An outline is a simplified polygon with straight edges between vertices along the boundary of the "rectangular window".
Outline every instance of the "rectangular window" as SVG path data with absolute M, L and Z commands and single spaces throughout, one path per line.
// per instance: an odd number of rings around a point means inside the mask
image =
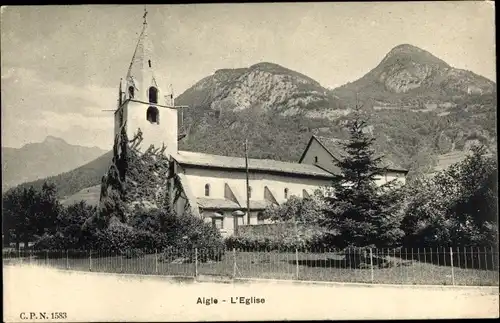
M 219 229 L 223 229 L 223 218 L 219 217 L 213 217 L 212 220 L 212 224 L 214 228 Z
M 242 225 L 244 225 L 244 219 L 246 216 L 246 215 L 244 216 L 233 216 L 234 230 L 237 231 L 238 227 Z
M 237 217 L 238 225 L 243 225 L 245 224 L 246 214 L 245 216 L 241 216 Z
M 257 224 L 264 224 L 264 216 L 262 212 L 259 212 L 257 215 Z

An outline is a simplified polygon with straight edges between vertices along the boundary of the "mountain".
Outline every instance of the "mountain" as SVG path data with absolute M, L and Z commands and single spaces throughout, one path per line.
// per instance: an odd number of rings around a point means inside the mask
M 112 158 L 112 151 L 109 151 L 96 159 L 72 170 L 56 175 L 30 182 L 25 182 L 17 187 L 26 188 L 32 186 L 36 189 L 41 189 L 45 181 L 55 184 L 57 188 L 58 195 L 61 199 L 65 199 L 75 193 L 95 185 L 99 185 L 103 176 L 111 164 Z
M 490 80 L 472 72 L 452 67 L 442 60 L 436 57 L 427 51 L 408 44 L 402 44 L 392 49 L 377 66 L 361 78 L 355 81 L 332 90 L 332 94 L 338 97 L 345 102 L 353 103 L 358 92 L 361 99 L 368 99 L 373 106 L 405 106 L 413 108 L 421 108 L 428 104 L 450 104 L 459 103 L 465 97 L 472 95 L 486 96 L 496 94 L 496 84 Z
M 180 95 L 176 100 L 176 104 L 187 105 L 194 108 L 204 107 L 222 113 L 229 111 L 239 111 L 251 108 L 256 108 L 269 112 L 278 113 L 284 115 L 295 115 L 316 116 L 320 113 L 330 112 L 335 116 L 335 111 L 342 107 L 341 102 L 327 89 L 323 87 L 316 81 L 302 74 L 273 63 L 263 62 L 246 68 L 217 70 L 214 74 L 204 78 Z
M 24 182 L 36 180 L 71 170 L 97 158 L 107 152 L 97 147 L 86 147 L 69 144 L 60 138 L 49 136 L 42 142 L 27 144 L 20 148 L 2 147 L 2 191 L 8 188 Z
M 298 160 L 303 147 L 312 134 L 344 138 L 348 135 L 342 129 L 357 98 L 369 116 L 373 132 L 377 139 L 376 147 L 404 167 L 415 169 L 429 169 L 436 163 L 438 155 L 456 150 L 460 151 L 474 143 L 482 143 L 496 148 L 496 84 L 488 79 L 468 71 L 457 69 L 426 51 L 411 45 L 403 44 L 392 49 L 375 68 L 358 80 L 332 90 L 327 89 L 308 77 L 275 64 L 259 63 L 248 68 L 220 70 L 200 81 L 177 98 L 177 103 L 189 106 L 183 113 L 182 128 L 187 135 L 180 145 L 181 149 L 242 157 L 242 144 L 247 137 L 250 142 L 250 153 L 251 157 L 294 161 Z
M 204 78 L 176 98 L 176 104 L 190 106 L 181 113 L 180 131 L 187 135 L 179 142 L 179 149 L 231 156 L 244 156 L 243 144 L 246 138 L 249 143 L 249 158 L 267 158 L 297 162 L 312 134 L 347 139 L 347 134 L 343 126 L 350 117 L 351 107 L 355 104 L 356 92 L 369 118 L 370 131 L 376 138 L 375 149 L 399 166 L 410 169 L 410 176 L 417 173 L 430 172 L 440 163 L 443 155 L 463 156 L 472 144 L 481 143 L 496 151 L 496 84 L 485 78 L 470 72 L 456 69 L 426 51 L 410 45 L 400 45 L 391 50 L 374 69 L 358 80 L 332 90 L 325 89 L 316 81 L 302 74 L 272 63 L 262 63 L 239 69 L 222 69 Z M 98 196 L 98 186 L 111 160 L 111 152 L 96 160 L 69 172 L 47 179 L 57 185 L 60 197 L 67 201 L 91 196 L 94 203 Z M 34 183 L 41 187 L 43 180 Z

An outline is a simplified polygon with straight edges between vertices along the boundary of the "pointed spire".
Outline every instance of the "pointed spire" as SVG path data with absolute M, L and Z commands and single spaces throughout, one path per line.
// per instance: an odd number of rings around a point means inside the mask
M 144 5 L 144 13 L 143 17 L 144 21 L 143 24 L 147 24 L 147 20 L 146 18 L 148 13 L 146 7 L 146 5 Z
M 153 85 L 157 86 L 153 73 L 152 64 L 153 64 L 152 59 L 153 46 L 148 36 L 147 17 L 148 12 L 144 6 L 143 25 L 130 65 L 127 74 L 126 81 L 129 86 L 134 86 L 137 91 L 139 86 L 146 86 Z

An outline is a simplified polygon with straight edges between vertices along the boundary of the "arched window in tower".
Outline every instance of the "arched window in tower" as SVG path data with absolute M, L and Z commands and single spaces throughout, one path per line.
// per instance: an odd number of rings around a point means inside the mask
M 159 124 L 159 112 L 157 108 L 156 107 L 150 106 L 147 110 L 146 117 L 149 122 Z
M 158 92 L 157 88 L 153 87 L 150 87 L 148 92 L 149 98 L 149 102 L 152 103 L 158 103 Z
M 285 188 L 284 191 L 284 198 L 287 199 L 288 199 L 288 192 L 289 192 L 288 188 Z
M 314 162 L 317 163 L 318 163 L 318 158 L 316 155 L 314 158 Z
M 148 60 L 149 69 L 150 68 L 152 67 L 151 62 L 151 60 Z
M 129 86 L 128 90 L 129 94 L 129 98 L 131 99 L 134 98 L 134 94 L 135 90 L 133 86 Z
M 210 196 L 210 186 L 211 185 L 207 184 L 205 186 L 205 196 Z

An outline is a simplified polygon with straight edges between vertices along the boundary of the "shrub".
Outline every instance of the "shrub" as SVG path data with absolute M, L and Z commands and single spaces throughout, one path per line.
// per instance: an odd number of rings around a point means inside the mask
M 180 215 L 170 214 L 165 214 L 164 218 L 163 218 L 162 231 L 167 233 L 171 242 L 171 246 L 178 248 L 187 248 L 210 249 L 214 250 L 223 249 L 224 244 L 220 232 L 209 224 L 204 222 L 201 218 L 196 217 L 189 214 Z
M 161 258 L 186 258 L 194 261 L 194 247 L 199 249 L 198 260 L 203 262 L 211 260 L 220 260 L 224 252 L 224 243 L 218 230 L 206 223 L 200 218 L 188 214 L 178 215 L 159 209 L 138 209 L 130 224 L 125 224 L 115 217 L 110 218 L 106 227 L 102 228 L 95 224 L 99 219 L 92 215 L 93 209 L 86 209 L 84 205 L 79 204 L 72 207 L 72 212 L 65 212 L 59 223 L 58 231 L 53 234 L 45 234 L 39 238 L 35 245 L 36 249 L 58 250 L 71 249 L 88 249 L 115 252 L 130 257 L 138 257 L 143 255 L 144 251 L 152 252 L 156 250 L 162 254 Z
M 497 244 L 498 238 L 497 180 L 498 174 L 496 163 L 494 159 L 486 156 L 483 147 L 472 147 L 473 154 L 461 161 L 438 173 L 434 177 L 416 181 L 405 188 L 404 218 L 400 226 L 405 232 L 404 246 L 409 247 L 466 246 L 488 247 Z
M 297 223 L 314 224 L 319 223 L 324 217 L 324 212 L 326 205 L 320 191 L 316 191 L 313 196 L 305 198 L 300 198 L 292 195 L 284 204 L 278 206 L 274 205 L 267 208 L 264 212 L 264 217 L 270 219 L 271 221 L 284 222 L 297 221 Z
M 323 250 L 331 246 L 334 240 L 335 234 L 319 227 L 313 226 L 301 225 L 298 229 L 298 235 L 296 235 L 294 229 L 284 230 L 275 229 L 276 234 L 268 235 L 262 233 L 252 232 L 244 232 L 237 236 L 229 236 L 225 241 L 227 248 L 232 249 L 232 248 L 255 251 L 269 251 L 273 250 L 284 251 L 294 251 L 295 249 L 304 250 Z M 277 223 L 272 226 L 286 226 L 290 227 L 288 223 Z
M 182 215 L 172 214 L 162 210 L 152 209 L 147 211 L 143 210 L 139 213 L 141 218 L 135 228 L 118 222 L 104 230 L 100 230 L 96 233 L 93 245 L 96 248 L 119 251 L 125 254 L 128 250 L 139 249 L 152 251 L 156 249 L 160 254 L 160 261 L 172 261 L 182 259 L 189 261 L 194 261 L 194 248 L 198 248 L 198 261 L 221 260 L 224 245 L 220 233 L 214 228 L 201 219 L 188 214 Z M 147 228 L 142 224 L 148 223 Z
M 123 255 L 126 258 L 138 258 L 143 257 L 145 253 L 143 249 L 134 248 L 132 249 L 126 250 Z
M 38 238 L 33 246 L 33 249 L 38 250 L 62 250 L 67 248 L 67 246 L 72 244 L 67 240 L 71 240 L 71 237 L 65 237 L 58 234 L 50 234 L 46 233 Z

